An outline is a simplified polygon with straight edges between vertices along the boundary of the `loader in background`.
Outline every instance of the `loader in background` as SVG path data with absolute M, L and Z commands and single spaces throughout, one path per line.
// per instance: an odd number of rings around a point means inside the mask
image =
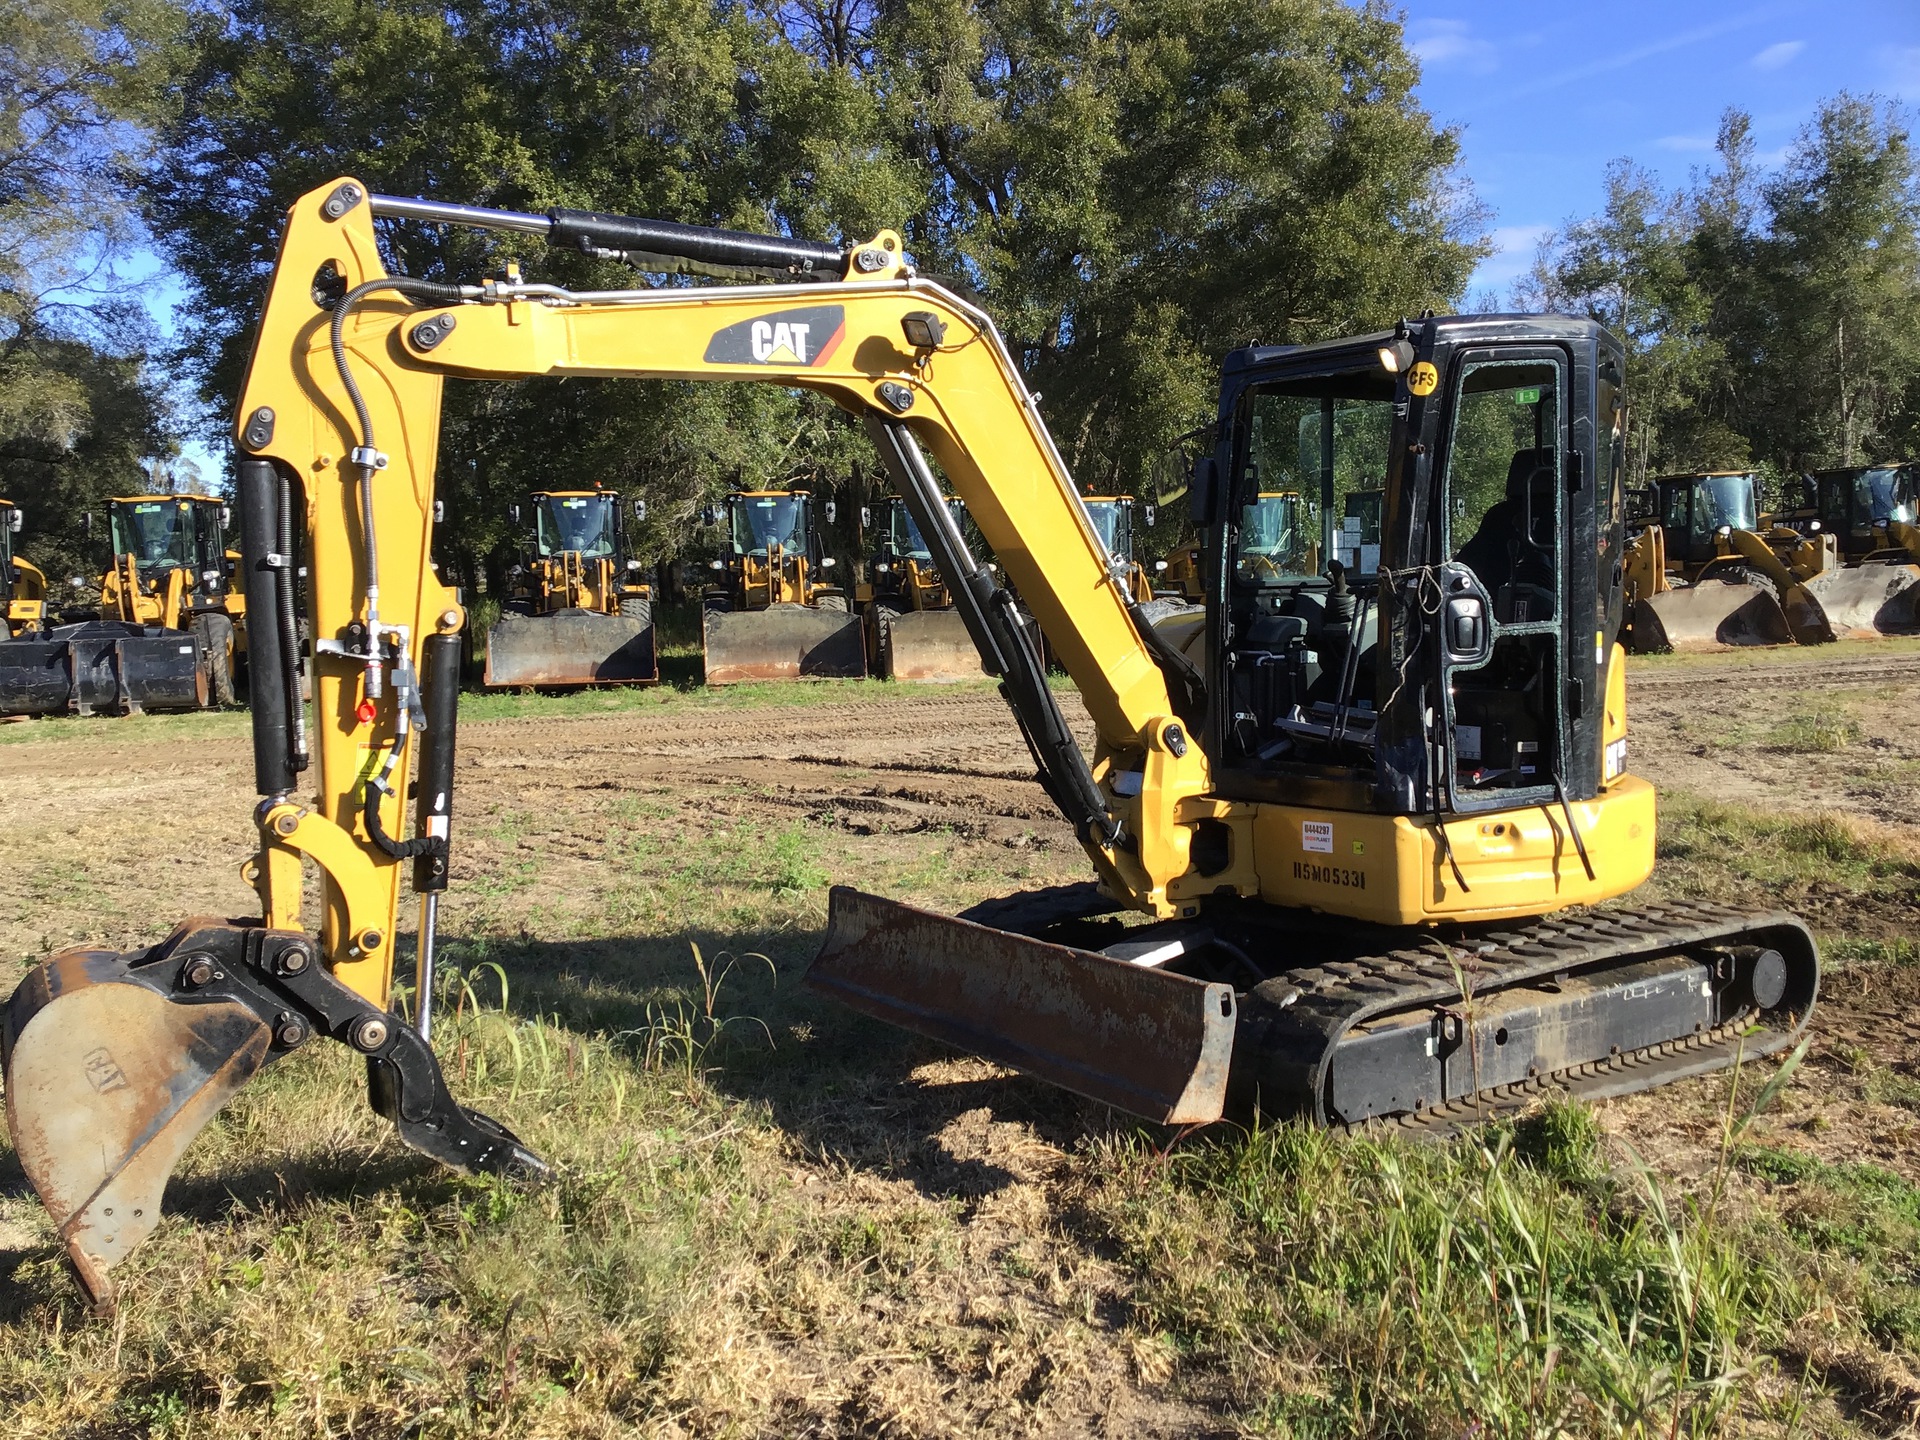
M 979 654 L 957 610 L 946 580 L 933 560 L 930 547 L 900 496 L 884 498 L 877 513 L 879 540 L 869 566 L 869 579 L 856 585 L 853 600 L 864 622 L 869 671 L 877 677 L 894 680 L 942 682 L 978 678 L 983 674 Z M 957 531 L 964 533 L 967 515 L 962 501 L 949 497 L 944 500 L 945 511 Z M 863 528 L 873 528 L 876 517 L 871 509 L 862 508 Z
M 109 510 L 111 558 L 102 577 L 97 607 L 62 611 L 59 623 L 0 646 L 0 715 L 90 714 L 103 710 L 126 714 L 235 705 L 244 682 L 246 595 L 236 577 L 238 553 L 227 550 L 223 534 L 231 516 L 226 502 L 206 495 L 144 495 L 113 498 Z
M 632 554 L 620 495 L 610 490 L 533 492 L 528 503 L 534 522 L 533 538 L 521 562 L 513 567 L 499 619 L 488 631 L 484 684 L 489 688 L 655 683 L 658 673 L 652 590 L 641 561 Z M 635 519 L 645 519 L 644 500 L 633 501 Z M 515 506 L 515 521 L 525 513 Z
M 1629 649 L 1639 653 L 1710 650 L 1729 647 L 1827 643 L 1836 637 L 1824 609 L 1808 582 L 1833 562 L 1831 544 L 1761 520 L 1760 477 L 1749 470 L 1658 476 L 1645 491 L 1630 496 L 1629 537 L 1623 557 L 1627 592 Z
M 14 537 L 23 529 L 24 513 L 10 501 L 0 497 L 0 596 L 5 598 L 5 633 L 0 639 L 17 637 L 40 630 L 46 615 L 46 583 L 44 573 L 14 552 Z
M 1129 496 L 1087 496 L 1083 501 L 1089 520 L 1111 559 L 1116 576 L 1123 578 L 1126 590 L 1137 603 L 1148 604 L 1156 597 L 1147 567 L 1135 559 L 1134 538 L 1134 499 Z M 1142 516 L 1148 528 L 1153 526 L 1156 507 L 1147 504 Z M 1159 574 L 1167 568 L 1168 561 L 1154 561 L 1154 573 Z
M 702 597 L 702 632 L 705 684 L 722 685 L 751 681 L 814 678 L 864 678 L 868 670 L 862 618 L 851 611 L 847 592 L 824 577 L 838 562 L 824 552 L 811 494 L 803 489 L 731 492 L 721 506 L 703 510 L 703 525 L 724 528 L 721 555 L 708 562 L 715 578 Z M 825 521 L 834 520 L 834 501 L 823 502 Z
M 1778 525 L 1805 537 L 1806 543 L 1827 545 L 1827 563 L 1805 583 L 1822 607 L 1836 638 L 1864 638 L 1920 632 L 1920 527 L 1917 523 L 1916 465 L 1904 463 L 1826 469 L 1812 473 L 1810 503 L 1778 516 Z

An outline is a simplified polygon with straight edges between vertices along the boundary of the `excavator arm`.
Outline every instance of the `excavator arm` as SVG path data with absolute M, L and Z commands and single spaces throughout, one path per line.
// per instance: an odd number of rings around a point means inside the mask
M 11 998 L 1 1030 L 14 1143 L 85 1285 L 101 1306 L 113 1303 L 111 1269 L 152 1227 L 168 1173 L 194 1135 L 252 1073 L 319 1034 L 367 1055 L 372 1099 L 409 1144 L 465 1169 L 540 1169 L 506 1129 L 453 1103 L 428 1045 L 437 896 L 446 883 L 458 668 L 466 611 L 429 565 L 442 391 L 447 379 L 571 375 L 766 383 L 817 390 L 862 419 L 935 553 L 990 670 L 998 673 L 1050 793 L 1074 825 L 1112 902 L 1166 918 L 1186 908 L 1193 821 L 1180 806 L 1209 789 L 1208 762 L 1171 695 L 1180 662 L 1159 653 L 1087 517 L 1031 397 L 986 314 L 911 272 L 892 233 L 849 249 L 570 212 L 538 217 L 379 197 L 348 178 L 308 193 L 292 206 L 236 417 L 237 485 L 249 606 L 259 849 L 244 871 L 259 896 L 259 921 L 188 920 L 158 947 L 130 954 L 68 950 L 38 968 Z M 373 224 L 381 215 L 543 232 L 554 242 L 810 276 L 797 283 L 576 293 L 516 276 L 454 286 L 387 274 Z M 988 566 L 968 552 L 926 460 L 937 461 L 1077 684 L 1099 739 L 1090 765 L 1057 707 L 1030 631 Z M 414 1026 L 389 1014 L 401 881 L 408 865 L 422 901 Z M 311 624 L 311 727 L 298 673 L 301 611 Z M 417 777 L 416 836 L 403 841 L 402 800 Z M 321 879 L 319 914 L 308 915 L 302 888 L 309 864 Z M 1191 1005 L 1232 1008 L 1195 981 Z M 1206 891 L 1237 883 L 1215 872 Z

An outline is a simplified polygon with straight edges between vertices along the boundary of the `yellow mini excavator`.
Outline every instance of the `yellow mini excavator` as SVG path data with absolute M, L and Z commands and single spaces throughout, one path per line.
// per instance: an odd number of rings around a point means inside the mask
M 113 1267 L 156 1223 L 166 1176 L 197 1132 L 258 1069 L 321 1037 L 366 1057 L 372 1102 L 412 1147 L 471 1171 L 541 1168 L 506 1128 L 455 1103 L 430 1047 L 437 896 L 446 884 L 462 605 L 427 564 L 441 396 L 447 379 L 587 375 L 806 386 L 861 418 L 1028 743 L 1042 784 L 1082 843 L 1095 882 L 1009 897 L 952 917 L 840 887 L 808 983 L 854 1007 L 1159 1122 L 1194 1124 L 1254 1113 L 1436 1133 L 1547 1094 L 1628 1092 L 1787 1046 L 1809 1021 L 1820 978 L 1811 933 L 1790 914 L 1679 900 L 1587 909 L 1638 887 L 1655 863 L 1655 793 L 1626 769 L 1620 343 L 1593 322 L 1557 316 L 1445 316 L 1321 345 L 1247 347 L 1225 357 L 1214 438 L 1190 486 L 1206 581 L 1205 606 L 1156 629 L 1093 525 L 1007 346 L 976 304 L 913 273 L 893 232 L 845 247 L 561 209 L 537 216 L 375 194 L 344 178 L 293 204 L 236 416 L 237 479 L 253 636 L 258 919 L 190 918 L 150 949 L 62 951 L 27 974 L 0 1023 L 9 1125 L 20 1161 L 90 1292 L 109 1301 Z M 791 276 L 787 283 L 571 291 L 511 275 L 454 283 L 387 274 L 373 224 L 380 217 L 533 231 L 556 245 Z M 1377 567 L 1243 573 L 1233 562 L 1264 476 L 1333 510 L 1336 476 L 1358 473 L 1344 437 L 1386 450 Z M 390 1009 L 400 880 L 408 867 L 421 901 L 414 1024 Z M 306 537 L 315 673 L 310 727 L 293 679 L 295 532 Z M 1005 579 L 1073 678 L 1096 736 L 1089 754 L 1074 739 Z M 968 507 L 997 571 L 949 523 L 933 463 Z M 302 898 L 306 863 L 323 881 L 317 916 Z
M 237 554 L 226 549 L 227 503 L 206 495 L 135 495 L 110 500 L 111 559 L 102 577 L 97 609 L 62 613 L 63 623 L 0 645 L 0 714 L 23 715 L 192 709 L 236 703 L 246 648 L 244 587 L 236 582 Z
M 851 611 L 846 590 L 824 578 L 837 562 L 825 553 L 811 494 L 803 490 L 737 491 L 701 515 L 708 527 L 724 525 L 723 554 L 709 562 L 717 580 L 702 595 L 702 625 L 705 683 L 715 686 L 749 681 L 809 678 L 862 678 L 867 673 L 861 619 Z M 837 348 L 842 337 L 815 330 L 824 320 L 777 322 L 774 357 L 820 356 L 822 347 Z M 759 353 L 762 343 L 756 333 L 737 352 L 750 357 Z M 834 501 L 823 504 L 828 524 L 833 521 Z
M 612 491 L 535 491 L 528 502 L 535 522 L 532 548 L 514 568 L 498 622 L 488 630 L 484 683 L 489 687 L 645 684 L 658 680 L 652 593 L 640 560 L 631 553 L 619 494 Z M 644 501 L 634 501 L 636 518 L 644 519 Z
M 14 538 L 24 527 L 24 513 L 9 500 L 0 497 L 0 595 L 5 601 L 5 630 L 0 639 L 15 638 L 40 630 L 45 618 L 46 584 L 43 571 L 14 553 Z
M 934 562 L 931 549 L 903 499 L 894 495 L 881 502 L 878 542 L 869 565 L 869 579 L 855 586 L 855 603 L 864 623 L 870 673 L 882 678 L 904 681 L 952 681 L 980 677 L 982 672 L 979 654 L 957 609 L 945 577 Z M 957 534 L 965 535 L 964 502 L 947 496 L 943 503 Z M 872 513 L 863 509 L 863 523 L 871 527 Z

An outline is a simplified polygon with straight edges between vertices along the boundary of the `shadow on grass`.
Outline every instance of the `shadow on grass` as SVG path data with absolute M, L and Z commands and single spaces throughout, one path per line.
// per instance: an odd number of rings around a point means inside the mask
M 480 965 L 499 964 L 509 975 L 508 1011 L 524 1018 L 555 1017 L 570 1029 L 611 1034 L 641 1050 L 667 1016 L 706 1017 L 708 1000 L 692 954 L 696 945 L 717 981 L 712 1018 L 731 1020 L 699 1059 L 708 1085 L 725 1096 L 759 1104 L 813 1158 L 912 1183 L 930 1198 L 978 1199 L 1011 1185 L 1017 1177 L 1000 1165 L 954 1153 L 940 1136 L 960 1118 L 985 1109 L 995 1121 L 1019 1122 L 1059 1150 L 1073 1149 L 1088 1137 L 1137 1127 L 1132 1118 L 1022 1075 L 988 1071 L 983 1064 L 940 1065 L 963 1057 L 949 1048 L 861 1016 L 808 990 L 801 981 L 821 939 L 818 932 L 770 931 L 728 933 L 693 928 L 680 934 L 566 942 L 530 941 L 450 942 L 444 955 L 472 982 L 483 1004 L 498 1006 L 497 979 Z M 458 1002 L 443 991 L 439 1003 L 443 1016 Z

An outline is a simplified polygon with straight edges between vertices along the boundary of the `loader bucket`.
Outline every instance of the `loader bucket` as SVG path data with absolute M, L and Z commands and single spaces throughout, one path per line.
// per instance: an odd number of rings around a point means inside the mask
M 0 1065 L 4 1065 L 7 1119 L 16 1152 L 96 1308 L 112 1309 L 115 1290 L 108 1271 L 154 1229 L 167 1179 L 192 1139 L 268 1058 L 272 1036 L 258 1015 L 228 1000 L 184 1005 L 133 976 L 126 955 L 76 948 L 60 953 L 28 975 L 13 995 L 0 1022 Z
M 810 986 L 867 1015 L 1002 1063 L 1066 1089 L 1158 1123 L 1206 1123 L 1221 1118 L 1237 1017 L 1233 989 L 918 909 L 843 887 L 831 890 L 828 934 L 805 979 Z
M 1794 636 L 1783 608 L 1770 590 L 1741 582 L 1707 579 L 1700 584 L 1672 589 L 1638 602 L 1633 619 L 1634 648 L 1638 651 L 1699 651 L 1741 646 L 1786 645 L 1794 643 Z
M 1806 582 L 1805 588 L 1820 602 L 1836 638 L 1870 638 L 1890 634 L 1905 634 L 1920 631 L 1920 568 L 1910 564 L 1885 564 L 1873 563 L 1823 573 Z
M 762 610 L 734 612 L 709 609 L 703 612 L 703 640 L 706 685 L 721 685 L 751 681 L 809 678 L 864 678 L 867 672 L 862 618 L 849 612 L 782 603 Z
M 137 626 L 115 621 L 92 621 L 56 628 L 40 638 L 0 641 L 0 715 L 91 714 L 100 710 L 131 715 L 148 710 L 204 709 L 209 702 L 209 676 L 194 635 L 189 632 Z
M 906 612 L 891 619 L 883 631 L 880 648 L 881 675 L 897 681 L 948 682 L 979 678 L 984 674 L 978 649 L 956 609 Z
M 649 684 L 658 680 L 654 627 L 651 619 L 603 614 L 576 608 L 537 617 L 506 613 L 488 632 L 484 684 L 489 687 L 556 686 L 599 684 Z

